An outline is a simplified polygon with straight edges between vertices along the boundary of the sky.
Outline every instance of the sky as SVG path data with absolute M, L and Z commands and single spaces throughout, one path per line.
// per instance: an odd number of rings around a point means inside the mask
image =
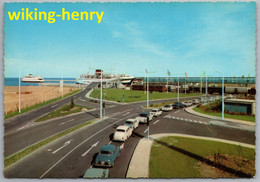
M 19 77 L 19 71 L 21 75 L 33 74 L 45 77 L 66 77 L 77 78 L 90 70 L 93 74 L 96 69 L 103 69 L 105 73 L 126 74 L 136 76 L 145 76 L 145 68 L 151 76 L 167 77 L 167 68 L 173 76 L 185 76 L 185 71 L 188 77 L 201 76 L 202 72 L 206 72 L 207 76 L 225 76 L 229 77 L 255 76 L 256 55 L 255 50 L 256 42 L 255 33 L 256 29 L 255 2 L 224 2 L 212 3 L 208 2 L 194 3 L 180 3 L 173 3 L 5 3 L 4 44 L 4 57 L 5 77 Z M 101 23 L 97 23 L 97 17 L 90 21 L 78 21 L 68 20 L 64 21 L 56 19 L 56 23 L 49 23 L 45 21 L 27 21 L 23 20 L 11 21 L 8 15 L 8 11 L 21 11 L 22 8 L 28 8 L 32 11 L 36 8 L 40 11 L 55 11 L 60 14 L 63 7 L 69 12 L 78 11 L 93 11 L 104 12 Z

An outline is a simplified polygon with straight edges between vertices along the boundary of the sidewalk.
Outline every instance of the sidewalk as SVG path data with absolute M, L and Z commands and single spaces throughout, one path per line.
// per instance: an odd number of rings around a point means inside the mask
M 138 144 L 135 150 L 131 160 L 129 166 L 127 173 L 126 178 L 149 178 L 149 167 L 150 153 L 153 142 L 153 140 L 161 137 L 168 136 L 176 136 L 192 138 L 198 139 L 207 140 L 217 141 L 225 143 L 233 144 L 255 149 L 255 146 L 253 145 L 237 142 L 221 139 L 214 138 L 208 137 L 196 136 L 183 134 L 167 133 L 164 133 L 160 134 L 150 135 L 150 141 L 146 138 L 141 139 Z
M 185 108 L 185 111 L 191 114 L 207 118 L 212 119 L 218 120 L 222 120 L 222 118 L 220 117 L 213 116 L 205 114 L 200 113 L 193 110 L 193 108 L 198 107 L 196 106 L 191 106 L 193 107 L 189 107 Z M 235 122 L 235 123 L 244 124 L 248 125 L 255 126 L 255 122 L 253 122 L 241 120 L 226 118 L 224 118 L 224 121 Z

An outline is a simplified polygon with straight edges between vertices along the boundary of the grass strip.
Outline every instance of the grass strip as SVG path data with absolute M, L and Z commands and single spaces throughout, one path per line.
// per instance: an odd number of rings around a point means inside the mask
M 79 112 L 81 112 L 83 108 L 85 108 L 89 110 L 89 109 L 93 109 L 92 108 L 84 106 L 76 105 L 75 105 L 73 109 L 69 106 L 71 105 L 66 105 L 48 114 L 43 116 L 43 117 L 37 119 L 35 122 L 40 122 L 55 118 L 68 115 Z
M 80 91 L 81 90 L 76 90 L 72 92 L 67 94 L 62 97 L 61 96 L 47 101 L 31 106 L 26 108 L 22 109 L 20 113 L 18 112 L 20 111 L 14 111 L 16 112 L 9 113 L 5 115 L 4 119 L 7 119 L 23 113 L 39 108 L 46 105 L 54 102 L 65 98 L 70 96 Z
M 139 101 L 144 101 L 147 99 L 147 95 L 146 92 L 142 91 L 133 90 L 113 89 L 103 89 L 103 99 L 120 102 L 125 102 L 127 103 Z M 177 93 L 175 92 L 168 92 L 170 93 L 162 92 L 150 92 L 149 95 L 149 100 L 163 99 L 172 98 L 177 98 Z M 179 93 L 179 97 L 184 97 L 201 96 L 201 94 L 199 93 L 186 93 L 188 94 L 183 93 Z M 100 98 L 100 89 L 95 89 L 91 92 L 90 97 L 96 98 Z
M 155 140 L 152 145 L 149 164 L 149 178 L 200 178 L 204 177 L 211 178 L 214 176 L 209 176 L 202 174 L 196 166 L 199 159 L 207 159 L 208 156 L 213 156 L 217 155 L 221 156 L 225 155 L 232 156 L 240 156 L 245 158 L 249 160 L 255 161 L 255 149 L 244 147 L 237 145 L 214 141 L 191 138 L 172 136 L 167 136 Z M 253 177 L 255 170 L 251 171 L 250 169 L 246 169 L 244 172 L 251 174 Z M 248 163 L 242 164 L 247 168 Z M 239 170 L 234 167 L 233 169 Z
M 247 115 L 240 115 L 230 114 L 224 113 L 224 118 L 236 119 L 241 120 L 255 122 L 255 116 Z M 219 117 L 222 117 L 222 113 L 220 112 L 210 112 L 202 111 L 200 108 L 196 107 L 192 109 L 195 111 L 203 114 Z
M 88 125 L 95 123 L 97 119 L 92 119 L 94 120 L 87 121 L 85 122 L 70 128 L 64 131 L 58 133 L 48 138 L 41 141 L 26 148 L 4 159 L 4 168 L 6 168 L 12 164 L 18 161 L 35 151 L 39 149 L 47 144 L 48 144 L 64 136 L 71 133 Z

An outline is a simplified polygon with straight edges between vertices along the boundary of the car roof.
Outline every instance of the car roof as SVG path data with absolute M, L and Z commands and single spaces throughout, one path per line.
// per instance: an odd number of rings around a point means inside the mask
M 143 112 L 141 114 L 149 115 L 149 113 Z
M 108 169 L 94 168 L 90 168 L 87 170 L 86 171 L 83 177 L 86 178 L 101 178 L 108 177 L 109 170 Z
M 103 151 L 113 151 L 114 150 L 116 146 L 114 145 L 103 145 L 100 150 Z
M 120 129 L 125 130 L 130 127 L 123 125 L 120 126 L 118 126 L 117 129 Z
M 125 121 L 130 121 L 134 122 L 136 120 L 134 119 L 128 119 Z

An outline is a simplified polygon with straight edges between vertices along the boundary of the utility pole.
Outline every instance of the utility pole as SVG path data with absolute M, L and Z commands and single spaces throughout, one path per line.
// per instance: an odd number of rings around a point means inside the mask
M 222 120 L 224 120 L 224 72 L 222 75 Z
M 149 77 L 147 69 L 145 69 L 147 80 L 147 109 L 149 106 Z

